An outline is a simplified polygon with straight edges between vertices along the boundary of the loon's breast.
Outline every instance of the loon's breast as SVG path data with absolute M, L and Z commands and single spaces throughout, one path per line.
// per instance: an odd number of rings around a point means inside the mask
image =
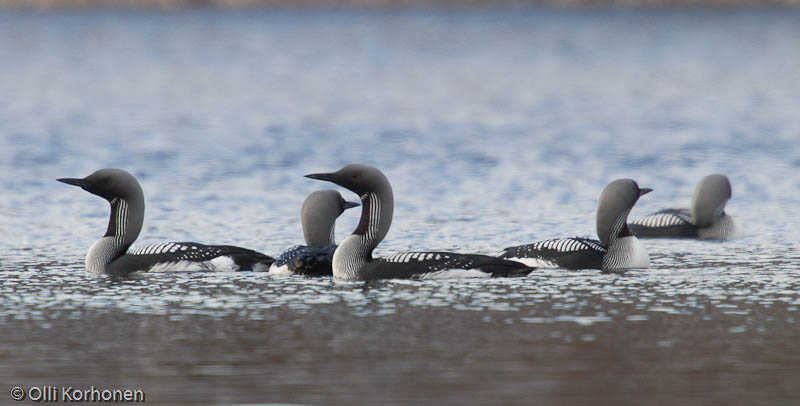
M 650 264 L 648 252 L 639 239 L 634 236 L 618 238 L 611 244 L 607 254 L 603 257 L 602 269 L 606 270 L 629 269 L 648 269 Z
M 732 217 L 726 214 L 724 214 L 716 219 L 711 226 L 698 229 L 698 238 L 703 239 L 726 239 L 735 237 L 739 231 Z

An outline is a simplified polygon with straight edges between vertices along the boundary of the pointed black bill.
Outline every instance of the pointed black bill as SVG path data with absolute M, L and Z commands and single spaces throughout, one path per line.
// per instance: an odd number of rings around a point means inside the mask
M 345 211 L 347 209 L 356 207 L 360 206 L 360 204 L 355 202 L 345 201 L 344 206 Z
M 327 181 L 336 183 L 336 177 L 335 173 L 319 173 L 315 174 L 311 174 L 305 175 L 306 178 L 310 178 L 311 179 Z
M 639 193 L 639 197 L 643 196 L 644 195 L 653 191 L 653 189 L 649 188 L 640 188 Z
M 80 187 L 86 189 L 90 186 L 89 182 L 83 179 L 79 178 L 60 178 L 55 180 L 67 184 Z

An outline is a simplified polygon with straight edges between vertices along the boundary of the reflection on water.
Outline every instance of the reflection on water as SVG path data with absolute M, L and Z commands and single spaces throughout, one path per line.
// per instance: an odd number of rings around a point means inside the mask
M 800 397 L 800 273 L 797 159 L 800 15 L 794 10 L 578 10 L 457 8 L 379 11 L 357 10 L 255 10 L 231 12 L 200 10 L 183 13 L 90 11 L 62 12 L 0 11 L 0 87 L 5 91 L 0 114 L 0 380 L 10 385 L 62 385 L 142 388 L 151 402 L 361 404 L 455 403 L 651 403 L 788 404 Z M 397 202 L 392 229 L 376 255 L 419 249 L 442 249 L 492 254 L 507 246 L 546 238 L 593 234 L 597 194 L 611 178 L 630 177 L 656 190 L 637 203 L 633 217 L 669 206 L 688 206 L 696 180 L 706 173 L 725 172 L 734 183 L 728 210 L 746 232 L 730 242 L 646 240 L 653 268 L 619 273 L 543 270 L 519 279 L 345 282 L 250 273 L 145 274 L 121 281 L 85 273 L 82 256 L 106 226 L 107 203 L 54 182 L 57 177 L 84 176 L 103 166 L 125 167 L 141 179 L 148 203 L 140 245 L 173 240 L 242 245 L 275 254 L 302 240 L 298 210 L 305 195 L 320 186 L 301 176 L 355 161 L 379 165 L 391 179 Z M 356 225 L 358 214 L 344 213 L 337 228 L 340 239 Z

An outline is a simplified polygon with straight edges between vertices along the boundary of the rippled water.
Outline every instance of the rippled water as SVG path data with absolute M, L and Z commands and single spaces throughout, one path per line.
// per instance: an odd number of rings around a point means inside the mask
M 793 9 L 572 10 L 447 8 L 374 10 L 332 9 L 160 12 L 88 11 L 0 11 L 0 310 L 0 380 L 8 386 L 64 385 L 143 389 L 149 402 L 196 403 L 286 402 L 318 404 L 482 403 L 593 404 L 646 403 L 789 404 L 800 400 L 800 239 L 798 211 L 800 200 L 800 13 Z M 423 248 L 495 254 L 503 247 L 558 236 L 593 236 L 596 199 L 607 181 L 626 176 L 656 190 L 639 201 L 632 216 L 689 203 L 695 183 L 706 173 L 724 172 L 734 184 L 728 210 L 745 232 L 730 242 L 646 240 L 653 268 L 619 274 L 542 270 L 524 279 L 408 281 L 344 283 L 327 279 L 273 278 L 263 274 L 152 274 L 119 281 L 85 273 L 82 256 L 106 226 L 107 203 L 53 179 L 80 176 L 102 167 L 123 167 L 140 178 L 147 200 L 145 225 L 138 244 L 185 240 L 246 246 L 274 255 L 302 240 L 298 208 L 307 193 L 329 185 L 302 178 L 303 174 L 336 169 L 353 161 L 380 166 L 393 183 L 396 198 L 395 221 L 376 255 Z M 359 214 L 346 212 L 336 229 L 340 239 L 354 228 Z

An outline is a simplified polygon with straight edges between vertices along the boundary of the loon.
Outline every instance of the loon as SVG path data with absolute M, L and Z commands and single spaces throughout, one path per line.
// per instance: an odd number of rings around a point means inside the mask
M 531 266 L 548 267 L 568 269 L 594 269 L 611 270 L 649 267 L 649 254 L 638 239 L 630 233 L 626 223 L 629 212 L 640 197 L 652 191 L 648 188 L 640 188 L 636 182 L 630 179 L 617 179 L 606 186 L 601 193 L 596 214 L 596 227 L 599 240 L 578 237 L 551 239 L 530 244 L 506 248 L 500 257 L 521 262 Z
M 62 178 L 57 180 L 64 183 L 80 187 L 107 200 L 111 207 L 110 217 L 107 230 L 104 236 L 94 243 L 89 250 L 85 260 L 86 269 L 92 273 L 103 273 L 120 276 L 124 276 L 137 271 L 228 271 L 247 270 L 266 271 L 274 260 L 268 256 L 252 250 L 233 246 L 217 245 L 206 245 L 190 242 L 170 242 L 147 246 L 128 251 L 142 229 L 145 206 L 143 191 L 139 183 L 133 175 L 121 169 L 106 168 L 99 170 L 84 178 Z
M 301 220 L 306 246 L 297 245 L 290 248 L 278 257 L 270 267 L 269 273 L 279 275 L 298 274 L 312 276 L 332 276 L 332 260 L 335 249 L 335 220 L 347 209 L 359 206 L 359 203 L 345 201 L 339 192 L 329 189 L 312 192 L 304 201 L 301 210 Z
M 629 226 L 634 235 L 644 238 L 687 238 L 710 239 L 724 239 L 733 237 L 736 231 L 736 227 L 732 217 L 724 212 L 727 201 L 732 197 L 732 190 L 728 177 L 721 174 L 713 174 L 705 177 L 699 182 L 695 189 L 691 209 L 682 208 L 678 209 L 664 209 L 633 221 Z
M 329 181 L 345 188 L 359 195 L 362 203 L 362 212 L 358 226 L 351 235 L 344 239 L 335 252 L 333 258 L 333 278 L 344 280 L 407 279 L 507 276 L 525 276 L 533 269 L 518 262 L 510 261 L 484 255 L 443 252 L 411 252 L 393 255 L 388 257 L 373 259 L 372 252 L 388 233 L 392 221 L 394 201 L 391 185 L 385 175 L 376 168 L 361 164 L 350 164 L 336 172 L 311 174 L 305 176 L 312 179 Z

